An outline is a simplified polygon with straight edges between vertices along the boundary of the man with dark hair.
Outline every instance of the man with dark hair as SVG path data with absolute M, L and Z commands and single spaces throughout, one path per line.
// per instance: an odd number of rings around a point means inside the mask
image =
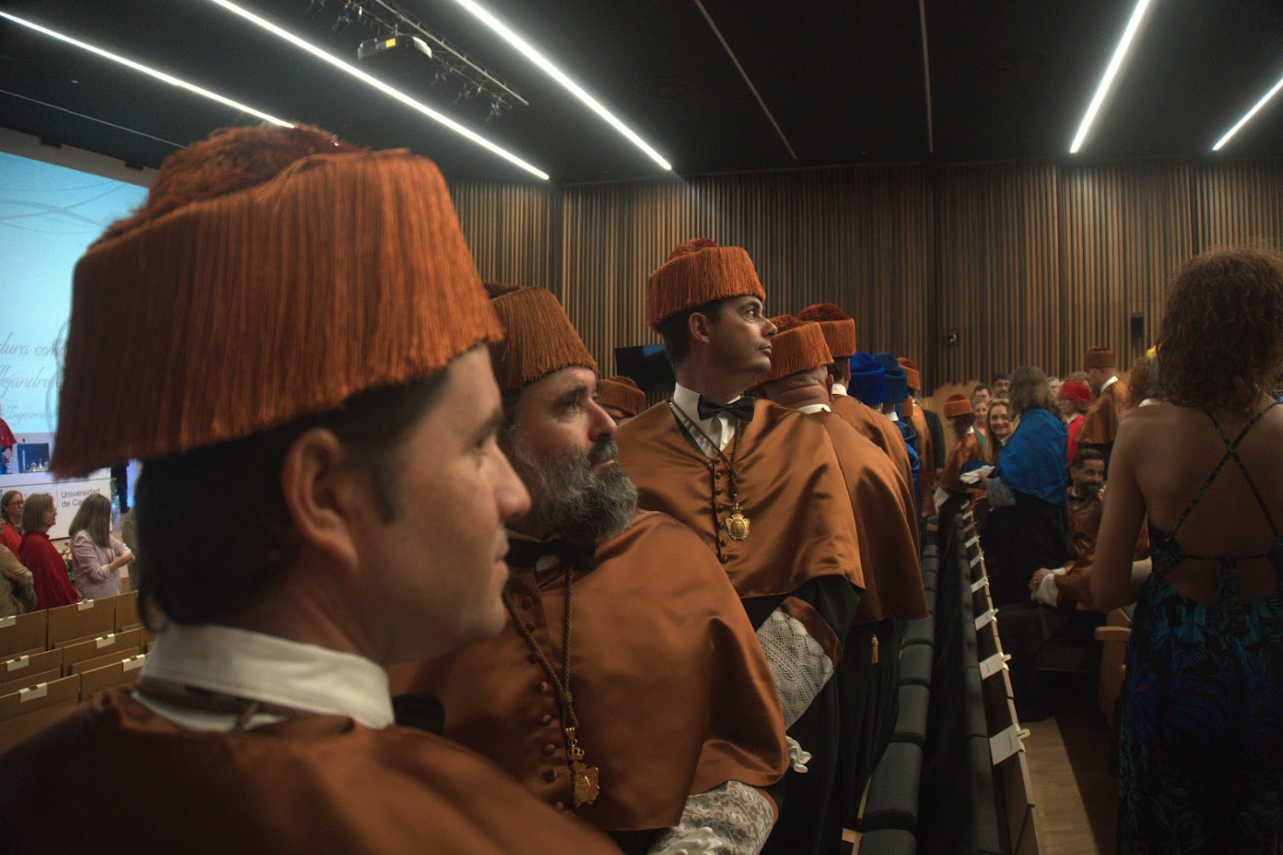
M 1006 373 L 998 373 L 994 375 L 991 385 L 992 387 L 992 394 L 994 398 L 1008 398 L 1010 394 L 1011 382 L 1011 375 Z
M 1077 437 L 1079 447 L 1090 447 L 1099 450 L 1103 456 L 1107 476 L 1109 462 L 1119 423 L 1126 406 L 1129 394 L 1126 384 L 1118 378 L 1116 371 L 1116 359 L 1113 351 L 1106 347 L 1096 346 L 1089 349 L 1084 358 L 1087 379 L 1094 401 L 1084 418 Z
M 819 324 L 782 316 L 771 319 L 778 332 L 772 339 L 771 371 L 759 381 L 760 395 L 778 405 L 800 411 L 821 424 L 834 444 L 856 515 L 861 561 L 866 585 L 853 625 L 844 642 L 843 657 L 835 676 L 841 695 L 841 707 L 846 724 L 832 808 L 845 827 L 854 827 L 861 794 L 892 735 L 898 707 L 899 651 L 904 622 L 928 616 L 917 546 L 917 516 L 912 496 L 904 493 L 900 476 L 891 460 L 832 409 L 831 353 Z
M 831 680 L 863 586 L 853 512 L 832 443 L 821 426 L 795 412 L 744 397 L 744 392 L 769 369 L 773 326 L 761 311 L 765 295 L 747 252 L 737 247 L 722 247 L 704 238 L 680 244 L 647 280 L 647 321 L 664 339 L 674 359 L 677 384 L 673 398 L 644 412 L 619 429 L 620 463 L 638 488 L 640 507 L 667 512 L 695 531 L 719 559 L 757 630 L 780 691 L 788 734 L 813 758 L 806 775 L 789 773 L 782 815 L 764 851 L 778 853 L 837 852 L 841 830 L 822 823 L 834 779 L 841 724 L 836 690 Z
M 0 851 L 191 853 L 367 852 L 371 853 L 608 852 L 614 848 L 597 831 L 569 822 L 467 750 L 430 733 L 394 725 L 384 666 L 444 653 L 496 633 L 503 627 L 504 523 L 528 510 L 529 497 L 497 446 L 502 405 L 484 346 L 503 334 L 473 266 L 440 173 L 431 162 L 404 152 L 365 153 L 314 129 L 262 127 L 223 131 L 172 156 L 159 170 L 142 211 L 111 228 L 77 264 L 53 472 L 70 477 L 125 458 L 147 460 L 137 494 L 142 588 L 165 619 L 134 691 L 107 691 L 0 758 Z M 95 817 L 88 823 L 66 782 L 111 779 L 94 794 Z M 433 717 L 430 701 L 420 698 L 421 722 Z M 111 315 L 114 335 L 101 336 L 101 318 Z
M 775 823 L 775 802 L 764 791 L 783 778 L 787 761 L 782 714 L 771 673 L 754 631 L 721 566 L 693 532 L 663 513 L 636 512 L 637 491 L 618 466 L 614 422 L 594 400 L 598 386 L 595 362 L 553 294 L 541 288 L 504 289 L 490 286 L 506 338 L 491 349 L 495 375 L 506 402 L 501 444 L 531 492 L 531 511 L 509 522 L 511 580 L 503 593 L 510 617 L 501 635 L 438 659 L 393 670 L 394 690 L 434 692 L 447 709 L 445 734 L 491 759 L 541 799 L 611 834 L 626 852 L 676 853 L 701 843 L 727 853 L 757 853 Z
M 976 385 L 972 391 L 971 398 L 974 404 L 977 398 L 982 399 L 986 403 L 994 398 L 992 389 L 989 385 L 981 383 Z

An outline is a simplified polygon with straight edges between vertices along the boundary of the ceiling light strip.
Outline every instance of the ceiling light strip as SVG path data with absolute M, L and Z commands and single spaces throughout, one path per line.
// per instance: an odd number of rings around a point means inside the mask
M 671 171 L 672 165 L 637 134 L 521 37 L 473 0 L 456 0 L 457 3 L 472 14 L 592 110 L 664 169 Z
M 1130 18 L 1127 26 L 1117 46 L 1098 87 L 1091 101 L 1069 150 L 1071 154 L 1077 153 L 1081 147 L 1111 86 L 1150 4 L 1151 0 L 1139 0 Z
M 174 86 L 191 92 L 280 126 L 293 127 L 291 123 L 221 95 L 119 55 L 71 37 L 6 12 L 0 11 L 0 17 L 86 51 L 118 63 Z
M 731 48 L 700 0 L 694 0 L 695 4 L 716 36 L 737 70 L 757 101 L 794 161 L 798 159 L 797 155 L 760 94 L 745 71 Z
M 1278 93 L 1283 87 L 1283 79 L 1280 79 L 1229 131 L 1225 133 L 1213 147 L 1212 151 L 1218 151 Z
M 549 180 L 549 175 L 521 158 L 478 134 L 456 121 L 375 78 L 333 55 L 228 0 L 208 0 L 269 32 L 311 55 L 354 77 L 466 138 L 476 144 L 543 180 Z

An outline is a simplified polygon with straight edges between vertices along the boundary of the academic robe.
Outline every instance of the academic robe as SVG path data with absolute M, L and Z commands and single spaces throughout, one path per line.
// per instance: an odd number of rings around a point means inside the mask
M 762 628 L 777 610 L 802 625 L 836 669 L 842 659 L 842 644 L 853 621 L 864 579 L 861 571 L 858 538 L 848 492 L 833 446 L 823 428 L 804 414 L 758 400 L 752 421 L 741 422 L 738 454 L 733 439 L 723 451 L 738 475 L 740 508 L 752 525 L 746 541 L 731 540 L 724 525 L 732 510 L 726 460 L 705 456 L 666 401 L 621 426 L 616 436 L 621 466 L 638 488 L 640 508 L 666 512 L 694 531 L 722 564 L 755 627 Z M 763 851 L 766 855 L 838 852 L 841 833 L 823 822 L 832 795 L 842 723 L 836 682 L 830 678 L 787 732 L 813 755 L 806 774 L 788 773 L 782 814 Z
M 913 482 L 911 462 L 899 431 L 886 417 L 853 397 L 842 394 L 833 394 L 831 409 L 877 446 L 890 457 L 904 481 L 904 488 L 912 498 Z
M 927 617 L 928 612 L 917 545 L 917 519 L 913 496 L 902 489 L 903 482 L 890 458 L 836 413 L 822 411 L 809 415 L 826 429 L 835 448 L 855 512 L 865 584 L 854 623 L 846 638 L 843 658 L 835 674 L 845 727 L 838 751 L 838 775 L 831 807 L 836 824 L 851 826 L 863 788 L 891 738 L 898 708 L 899 654 L 894 623 Z
M 18 555 L 19 560 L 34 576 L 37 601 L 36 609 L 41 610 L 80 602 L 80 595 L 69 580 L 66 564 L 45 533 L 27 532 L 23 536 Z
M 462 855 L 619 853 L 606 837 L 540 803 L 498 769 L 469 750 L 433 734 L 393 725 L 376 731 L 338 714 L 305 716 L 243 732 L 187 732 L 115 689 L 75 708 L 67 717 L 0 756 L 0 852 L 127 852 L 136 855 L 274 855 L 311 852 L 393 855 Z M 92 800 L 77 796 L 72 782 L 93 783 Z
M 740 601 L 717 560 L 690 530 L 666 515 L 642 511 L 627 530 L 598 547 L 596 568 L 582 571 L 561 562 L 539 572 L 514 565 L 506 594 L 560 676 L 563 659 L 565 572 L 571 572 L 571 687 L 585 764 L 600 767 L 600 795 L 594 803 L 573 810 L 578 819 L 608 831 L 641 831 L 673 827 L 680 820 L 687 797 L 734 780 L 761 788 L 775 784 L 787 770 L 787 752 L 779 700 L 769 667 Z M 440 698 L 445 710 L 445 735 L 491 759 L 543 802 L 569 808 L 573 804 L 557 693 L 511 618 L 501 635 L 440 658 L 391 670 L 393 693 L 428 691 Z
M 1082 420 L 1082 426 L 1077 437 L 1079 447 L 1091 447 L 1098 448 L 1104 456 L 1107 470 L 1120 419 L 1128 396 L 1128 390 L 1121 378 L 1102 391 Z
M 950 452 L 944 468 L 939 477 L 939 487 L 953 493 L 965 494 L 975 498 L 985 492 L 961 481 L 962 467 L 969 462 L 984 459 L 983 449 L 978 438 L 978 434 L 973 431 L 968 433 L 954 445 Z
M 916 435 L 915 449 L 919 458 L 920 473 L 919 482 L 919 504 L 921 516 L 925 518 L 934 515 L 937 511 L 934 500 L 934 493 L 937 483 L 937 472 L 934 444 L 923 409 L 913 402 L 909 418 Z

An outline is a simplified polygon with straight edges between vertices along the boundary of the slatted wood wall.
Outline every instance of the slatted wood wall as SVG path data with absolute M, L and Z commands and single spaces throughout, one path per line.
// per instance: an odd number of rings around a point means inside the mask
M 1093 343 L 1114 346 L 1123 369 L 1156 338 L 1166 283 L 1178 263 L 1203 249 L 1231 245 L 1283 247 L 1283 162 L 1237 164 L 1152 161 L 1109 164 L 1022 164 L 873 166 L 667 179 L 565 187 L 455 178 L 449 185 L 483 278 L 549 288 L 557 294 L 606 373 L 614 373 L 613 348 L 657 341 L 643 321 L 645 278 L 681 240 L 702 236 L 748 249 L 768 294 L 768 313 L 792 312 L 814 301 L 838 302 L 856 319 L 859 346 L 869 350 L 890 349 L 918 360 L 928 389 L 1033 363 L 1056 375 L 1079 369 L 1082 352 Z M 1145 314 L 1145 336 L 1134 341 L 1128 332 L 1131 312 Z M 950 330 L 958 332 L 957 344 L 946 343 Z

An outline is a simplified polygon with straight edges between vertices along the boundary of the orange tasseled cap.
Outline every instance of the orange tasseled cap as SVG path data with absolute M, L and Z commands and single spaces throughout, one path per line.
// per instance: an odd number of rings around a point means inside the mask
M 494 295 L 493 305 L 505 332 L 504 340 L 491 346 L 493 368 L 500 389 L 506 392 L 517 390 L 556 371 L 573 366 L 582 366 L 597 372 L 597 364 L 555 296 L 544 288 L 518 288 L 487 283 L 487 290 Z
M 1113 367 L 1117 364 L 1114 352 L 1110 348 L 1102 346 L 1092 346 L 1086 353 L 1084 359 L 1084 369 L 1101 368 L 1108 368 Z
M 908 388 L 919 392 L 923 391 L 921 376 L 915 362 L 907 358 L 901 357 L 896 360 L 905 371 Z
M 646 409 L 646 398 L 645 394 L 632 379 L 624 376 L 619 375 L 601 380 L 597 402 L 604 406 L 612 406 L 631 416 L 636 416 Z
M 475 270 L 442 176 L 432 162 L 403 151 L 368 152 L 343 144 L 318 129 L 265 127 L 226 128 L 172 156 L 161 167 L 142 210 L 110 228 L 77 263 L 52 471 L 73 477 L 128 458 L 147 459 L 256 434 L 301 416 L 333 409 L 354 393 L 432 375 L 466 351 L 503 334 Z
M 969 415 L 974 413 L 973 407 L 969 399 L 965 396 L 961 394 L 956 393 L 949 396 L 944 403 L 943 408 L 943 414 L 947 417 L 954 417 L 962 415 Z
M 798 320 L 815 322 L 819 324 L 835 360 L 847 359 L 857 351 L 857 340 L 854 320 L 844 313 L 840 307 L 831 303 L 810 305 L 797 314 Z
M 827 366 L 834 360 L 819 324 L 812 322 L 803 322 L 789 314 L 770 319 L 778 330 L 771 340 L 771 370 L 756 382 L 755 386 L 761 386 L 801 372 Z
M 723 247 L 706 238 L 698 238 L 681 244 L 672 250 L 667 261 L 648 277 L 646 312 L 647 324 L 658 331 L 658 325 L 674 315 L 712 301 L 742 296 L 755 296 L 764 301 L 766 296 L 748 252 L 739 247 Z

